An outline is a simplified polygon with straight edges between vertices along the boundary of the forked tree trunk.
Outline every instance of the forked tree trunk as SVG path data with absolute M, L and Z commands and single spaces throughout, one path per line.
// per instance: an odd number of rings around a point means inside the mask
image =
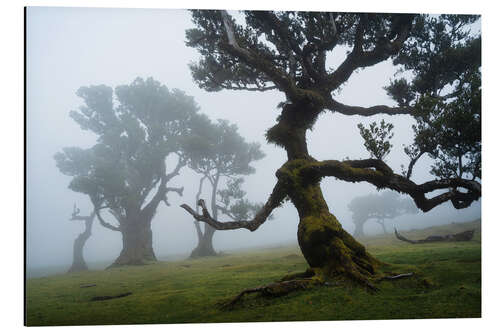
M 153 250 L 152 239 L 151 221 L 141 221 L 139 222 L 133 221 L 131 222 L 121 224 L 121 228 L 123 247 L 119 256 L 110 267 L 114 267 L 124 265 L 142 265 L 150 262 L 157 261 L 156 257 Z
M 85 224 L 85 229 L 83 233 L 82 233 L 75 239 L 73 247 L 73 261 L 68 273 L 84 271 L 88 270 L 88 267 L 84 259 L 83 254 L 83 249 L 87 241 L 91 235 L 91 231 L 94 218 L 95 214 L 93 214 L 84 220 Z
M 197 247 L 193 250 L 190 256 L 192 258 L 204 257 L 211 256 L 216 256 L 217 254 L 213 247 L 213 237 L 216 229 L 207 224 L 205 224 L 203 233 L 198 232 L 198 243 Z M 216 203 L 216 197 L 217 189 L 219 181 L 219 177 L 217 174 L 212 185 L 211 198 L 211 205 L 212 215 L 216 220 L 218 216 L 218 211 Z M 201 182 L 197 197 L 195 201 L 198 201 L 201 190 Z

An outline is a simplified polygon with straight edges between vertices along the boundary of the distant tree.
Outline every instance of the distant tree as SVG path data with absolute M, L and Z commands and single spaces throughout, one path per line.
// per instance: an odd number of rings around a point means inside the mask
M 394 192 L 386 191 L 380 194 L 370 194 L 363 196 L 356 197 L 349 203 L 348 208 L 352 213 L 352 217 L 355 228 L 353 235 L 355 238 L 364 236 L 363 227 L 368 220 L 373 219 L 383 228 L 384 233 L 387 233 L 385 225 L 385 219 L 392 219 L 405 214 L 414 214 L 418 212 L 418 209 L 410 198 L 405 198 Z
M 480 123 L 480 80 L 481 40 L 480 33 L 474 33 L 471 26 L 480 17 L 461 15 L 417 15 L 413 14 L 243 11 L 241 19 L 235 20 L 226 11 L 210 10 L 193 10 L 192 15 L 195 28 L 187 30 L 187 45 L 196 48 L 202 56 L 198 62 L 190 65 L 193 77 L 200 87 L 208 91 L 218 91 L 224 89 L 257 91 L 278 90 L 285 95 L 277 123 L 266 132 L 267 140 L 285 149 L 288 159 L 276 173 L 277 181 L 266 203 L 253 219 L 220 223 L 205 208 L 200 215 L 187 205 L 182 206 L 197 219 L 221 230 L 244 228 L 255 231 L 276 208 L 289 198 L 298 211 L 298 242 L 310 269 L 304 274 L 290 277 L 298 287 L 330 278 L 346 277 L 371 288 L 378 275 L 379 261 L 369 254 L 362 245 L 343 229 L 340 223 L 330 211 L 323 197 L 320 182 L 325 176 L 351 182 L 368 182 L 380 189 L 386 188 L 410 195 L 419 209 L 426 211 L 449 201 L 457 208 L 466 208 L 481 197 L 481 185 L 477 178 L 480 168 L 480 128 L 462 131 L 457 125 L 464 122 L 446 121 L 445 113 L 453 113 L 453 119 L 463 112 L 476 123 Z M 442 135 L 421 138 L 417 123 L 415 149 L 409 148 L 411 160 L 404 175 L 399 175 L 381 159 L 389 153 L 385 148 L 375 158 L 356 160 L 317 160 L 308 153 L 306 131 L 312 129 L 320 115 L 328 110 L 348 116 L 397 115 L 413 115 L 424 128 L 437 129 L 441 125 Z M 395 99 L 397 106 L 378 105 L 369 107 L 345 105 L 340 98 L 340 90 L 354 72 L 390 60 L 401 70 L 408 81 L 394 80 L 387 88 L 388 94 Z M 436 168 L 430 171 L 438 178 L 417 185 L 410 178 L 415 159 L 424 153 L 436 161 Z M 346 55 L 343 61 L 333 67 L 326 61 L 332 53 Z M 332 142 L 328 144 L 332 151 L 345 142 Z M 455 134 L 462 149 L 452 149 Z M 472 178 L 460 171 L 460 166 L 472 171 Z M 315 278 L 297 282 L 299 276 Z M 360 100 L 365 91 L 359 91 Z
M 151 224 L 157 208 L 162 201 L 167 203 L 167 193 L 173 191 L 182 196 L 182 188 L 167 187 L 168 182 L 177 175 L 186 162 L 181 147 L 182 138 L 187 132 L 189 124 L 197 115 L 198 108 L 193 99 L 179 90 L 169 90 L 163 85 L 151 78 L 145 80 L 138 78 L 129 85 L 116 86 L 113 95 L 113 89 L 104 85 L 83 87 L 78 90 L 77 95 L 83 99 L 85 104 L 77 111 L 71 111 L 70 116 L 79 124 L 82 129 L 90 131 L 97 136 L 97 143 L 89 148 L 68 147 L 55 155 L 57 166 L 62 173 L 72 177 L 69 187 L 73 191 L 87 194 L 92 198 L 96 215 L 102 226 L 122 234 L 123 247 L 118 257 L 112 265 L 142 264 L 148 261 L 155 261 L 156 257 L 153 250 Z M 118 224 L 107 223 L 99 211 L 107 208 Z M 170 156 L 177 156 L 177 164 L 167 173 L 166 159 Z
M 184 142 L 184 149 L 189 155 L 189 167 L 203 176 L 201 177 L 196 201 L 198 201 L 205 180 L 209 182 L 211 189 L 211 214 L 217 219 L 220 212 L 226 215 L 236 213 L 236 206 L 231 206 L 230 202 L 234 199 L 239 201 L 232 205 L 239 205 L 240 215 L 250 212 L 254 207 L 251 203 L 243 199 L 244 193 L 239 187 L 243 179 L 228 183 L 229 187 L 223 191 L 219 191 L 220 181 L 224 178 L 231 179 L 238 176 L 251 174 L 256 171 L 250 164 L 254 161 L 262 159 L 264 155 L 258 143 L 247 143 L 239 134 L 236 125 L 231 125 L 227 121 L 221 120 L 214 124 L 206 117 L 198 117 L 194 123 L 191 134 L 187 136 Z M 202 232 L 198 220 L 194 221 L 198 237 L 198 246 L 191 252 L 191 257 L 211 256 L 216 254 L 213 245 L 214 228 L 206 223 Z M 224 207 L 217 204 L 217 194 L 222 200 Z
M 84 259 L 83 254 L 83 249 L 87 241 L 91 235 L 92 225 L 95 218 L 95 210 L 92 210 L 88 216 L 84 216 L 80 215 L 80 211 L 75 204 L 73 208 L 73 212 L 70 221 L 83 221 L 85 226 L 84 232 L 82 233 L 75 239 L 73 249 L 73 261 L 68 273 L 84 271 L 88 270 L 88 267 Z

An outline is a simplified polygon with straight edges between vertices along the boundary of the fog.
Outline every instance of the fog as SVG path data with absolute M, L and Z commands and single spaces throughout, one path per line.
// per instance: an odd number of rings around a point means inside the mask
M 83 222 L 69 220 L 75 202 L 84 216 L 91 212 L 91 205 L 87 196 L 67 189 L 71 178 L 60 173 L 52 156 L 64 147 L 73 146 L 88 148 L 95 143 L 96 136 L 82 130 L 69 116 L 69 111 L 77 109 L 84 102 L 74 94 L 80 86 L 103 84 L 112 87 L 130 83 L 137 77 L 152 77 L 170 88 L 179 88 L 195 98 L 201 112 L 213 119 L 226 119 L 238 126 L 240 134 L 249 142 L 259 142 L 266 156 L 253 164 L 257 173 L 246 177 L 243 187 L 249 200 L 265 202 L 275 183 L 275 172 L 286 160 L 285 150 L 265 142 L 264 132 L 274 124 L 279 112 L 277 105 L 284 100 L 284 95 L 276 91 L 264 92 L 205 92 L 192 81 L 188 63 L 198 58 L 197 51 L 184 45 L 185 30 L 193 26 L 188 11 L 160 9 L 112 9 L 31 7 L 27 9 L 26 52 L 27 93 L 26 116 L 27 156 L 26 163 L 26 250 L 28 270 L 46 266 L 70 266 L 72 257 L 73 241 L 83 230 Z M 308 136 L 309 153 L 317 159 L 368 158 L 356 125 L 360 122 L 366 124 L 383 118 L 395 125 L 394 146 L 387 163 L 398 173 L 401 165 L 409 163 L 401 145 L 411 143 L 413 122 L 409 116 L 363 117 L 323 113 Z M 186 167 L 168 186 L 184 186 L 184 197 L 169 194 L 170 206 L 160 205 L 152 225 L 154 250 L 159 260 L 187 256 L 196 245 L 197 239 L 192 217 L 178 206 L 184 202 L 193 207 L 200 177 Z M 289 202 L 273 212 L 274 219 L 267 222 L 254 232 L 244 230 L 215 232 L 214 243 L 216 251 L 226 252 L 241 248 L 295 244 L 298 221 L 297 212 Z M 381 87 L 387 85 L 395 70 L 389 61 L 354 74 L 339 96 L 340 102 L 364 106 L 380 104 L 394 105 Z M 450 204 L 442 205 L 425 214 L 405 215 L 385 222 L 391 231 L 394 224 L 401 230 L 472 220 L 481 217 L 481 203 L 476 201 L 470 208 L 456 211 Z M 324 179 L 321 185 L 330 210 L 350 233 L 355 229 L 347 206 L 354 197 L 377 192 L 371 184 L 353 184 L 333 179 Z M 96 221 L 84 251 L 86 261 L 110 263 L 121 251 L 121 234 L 104 228 Z M 430 160 L 423 158 L 416 165 L 412 179 L 418 183 L 432 179 L 429 173 Z M 365 228 L 367 234 L 381 233 L 380 225 L 368 222 Z M 346 53 L 340 52 L 328 60 L 333 64 L 343 59 Z M 201 196 L 209 199 L 208 191 Z

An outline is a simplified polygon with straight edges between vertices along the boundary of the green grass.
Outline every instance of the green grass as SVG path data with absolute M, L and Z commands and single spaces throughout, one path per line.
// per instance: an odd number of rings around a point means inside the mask
M 48 325 L 77 325 L 214 322 L 335 320 L 411 318 L 456 318 L 481 316 L 481 255 L 480 232 L 469 242 L 412 245 L 395 240 L 392 235 L 363 239 L 370 252 L 383 261 L 391 264 L 388 270 L 393 273 L 415 272 L 414 277 L 393 281 L 383 281 L 378 284 L 380 292 L 372 294 L 358 287 L 348 284 L 325 286 L 294 292 L 280 298 L 266 298 L 248 294 L 232 311 L 222 311 L 219 305 L 243 290 L 272 282 L 291 272 L 304 271 L 307 266 L 297 247 L 285 247 L 239 252 L 213 258 L 159 263 L 137 267 L 127 267 L 81 273 L 29 279 L 26 285 L 27 324 L 31 326 Z M 459 231 L 472 227 L 480 231 L 480 223 L 476 222 L 467 224 L 456 224 L 430 230 L 403 232 L 407 237 L 412 238 L 434 234 Z M 89 301 L 93 296 L 114 295 L 132 291 L 131 296 L 99 302 Z M 84 284 L 96 284 L 95 288 L 80 288 Z

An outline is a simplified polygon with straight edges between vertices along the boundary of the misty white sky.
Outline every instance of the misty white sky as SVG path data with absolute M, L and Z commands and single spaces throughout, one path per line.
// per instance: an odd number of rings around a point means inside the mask
M 267 157 L 253 164 L 258 172 L 246 178 L 244 186 L 251 201 L 265 201 L 275 183 L 274 172 L 286 159 L 286 151 L 265 142 L 264 133 L 274 122 L 280 111 L 275 106 L 285 98 L 280 92 L 227 92 L 208 93 L 198 88 L 193 82 L 187 65 L 198 58 L 196 51 L 185 46 L 185 30 L 193 26 L 188 12 L 181 10 L 151 9 L 114 9 L 31 7 L 27 11 L 26 51 L 27 97 L 26 113 L 27 157 L 26 201 L 27 261 L 28 267 L 71 263 L 73 239 L 84 229 L 82 223 L 69 221 L 74 202 L 80 207 L 83 213 L 89 212 L 91 207 L 86 196 L 71 191 L 67 188 L 70 178 L 61 174 L 55 166 L 54 154 L 67 146 L 90 147 L 96 141 L 94 136 L 81 130 L 69 116 L 69 111 L 78 108 L 83 102 L 74 94 L 80 86 L 103 84 L 113 87 L 130 83 L 137 77 L 152 77 L 170 88 L 178 88 L 193 96 L 203 112 L 213 120 L 221 118 L 237 124 L 241 134 L 246 140 L 259 142 Z M 199 177 L 186 168 L 170 185 L 185 186 L 184 196 L 180 198 L 173 194 L 169 196 L 170 207 L 160 206 L 153 222 L 153 239 L 155 251 L 158 257 L 191 252 L 196 244 L 196 235 L 192 220 L 179 206 L 182 202 L 193 205 Z M 356 124 L 362 122 L 366 124 L 382 117 L 349 117 L 325 112 L 308 135 L 309 153 L 317 159 L 365 158 L 369 155 L 364 148 Z M 296 241 L 297 213 L 290 203 L 274 212 L 275 219 L 268 222 L 252 233 L 246 230 L 217 232 L 214 239 L 214 246 L 218 252 L 237 248 Z M 394 68 L 389 61 L 356 73 L 342 90 L 339 100 L 345 103 L 364 106 L 379 104 L 392 104 L 382 87 L 388 83 L 394 72 Z M 373 186 L 366 184 L 353 184 L 329 179 L 322 182 L 325 197 L 332 212 L 349 232 L 354 228 L 347 205 L 353 197 L 375 191 Z M 447 204 L 428 213 L 396 219 L 400 229 L 414 228 L 432 223 L 445 223 L 470 220 L 480 216 L 480 203 L 475 203 L 471 208 L 457 211 Z M 111 261 L 117 256 L 121 248 L 121 234 L 102 228 L 96 221 L 92 236 L 86 244 L 85 256 L 88 261 L 100 260 Z M 395 125 L 394 147 L 388 162 L 397 172 L 407 161 L 401 146 L 411 142 L 411 119 L 407 116 L 384 117 Z M 428 173 L 429 161 L 422 159 L 416 166 L 414 180 L 420 182 L 431 179 Z M 339 52 L 329 60 L 333 63 L 343 60 L 346 52 Z M 380 227 L 371 222 L 365 231 L 380 232 Z M 390 230 L 393 221 L 386 223 Z

